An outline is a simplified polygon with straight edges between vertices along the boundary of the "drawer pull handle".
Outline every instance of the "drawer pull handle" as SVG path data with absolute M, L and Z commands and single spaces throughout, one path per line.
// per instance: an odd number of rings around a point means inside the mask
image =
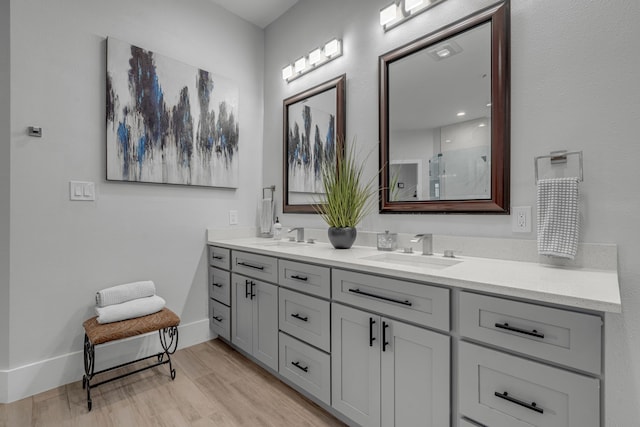
M 212 258 L 215 259 L 219 260 L 223 260 L 224 258 L 223 256 L 213 255 Z
M 544 338 L 544 334 L 540 333 L 536 330 L 529 331 L 511 326 L 507 323 L 502 324 L 498 323 L 495 323 L 495 327 L 498 328 L 507 330 L 518 333 L 527 335 L 532 336 L 543 339 Z
M 299 369 L 305 372 L 308 372 L 308 365 L 307 367 L 300 365 L 300 363 L 296 361 L 297 362 L 291 362 L 292 364 L 293 365 Z
M 222 322 L 223 320 L 223 318 L 218 316 L 213 316 L 213 319 L 217 321 L 218 322 Z
M 388 343 L 390 342 L 386 341 L 386 330 L 389 326 L 389 324 L 383 321 L 382 324 L 382 351 L 385 352 L 386 346 L 390 344 Z
M 495 396 L 508 401 L 524 407 L 533 411 L 543 414 L 544 410 L 538 407 L 534 401 L 530 404 L 520 400 L 512 397 L 511 398 L 506 391 L 502 393 L 494 392 Z
M 407 300 L 402 301 L 370 293 L 362 291 L 357 288 L 355 289 L 349 289 L 349 293 L 350 292 L 371 297 L 403 305 L 408 306 L 412 306 L 411 302 Z
M 304 317 L 300 316 L 298 313 L 294 313 L 290 316 L 293 317 L 297 319 L 301 320 L 305 322 L 308 322 L 308 317 Z
M 250 282 L 251 284 L 250 280 L 246 279 L 245 282 L 245 299 L 250 297 L 251 292 L 249 288 Z
M 369 323 L 369 334 L 370 332 L 369 343 L 370 347 L 373 347 L 373 342 L 376 338 L 373 335 L 373 325 L 377 322 L 372 318 L 370 316 Z
M 306 281 L 309 279 L 305 276 L 292 275 L 291 278 L 294 279 L 300 280 L 302 281 Z
M 243 266 L 251 268 L 258 270 L 264 270 L 264 266 L 258 266 L 243 262 L 239 262 L 236 264 Z
M 254 287 L 256 286 L 256 283 L 252 281 L 251 280 L 250 295 L 250 299 L 253 300 L 256 295 L 254 291 Z
M 212 285 L 216 287 L 222 288 L 223 286 L 222 284 L 215 282 L 213 282 Z

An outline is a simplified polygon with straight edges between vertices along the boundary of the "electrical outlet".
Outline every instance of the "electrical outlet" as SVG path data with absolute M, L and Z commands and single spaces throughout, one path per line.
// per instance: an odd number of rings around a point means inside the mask
M 236 210 L 230 210 L 229 213 L 229 225 L 237 225 L 238 223 L 238 211 Z
M 512 207 L 512 231 L 518 233 L 530 233 L 532 229 L 531 224 L 531 206 L 526 206 L 522 207 Z

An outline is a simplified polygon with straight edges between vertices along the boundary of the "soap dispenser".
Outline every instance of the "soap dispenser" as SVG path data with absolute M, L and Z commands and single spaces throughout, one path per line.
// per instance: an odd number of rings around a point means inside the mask
M 279 220 L 277 216 L 275 222 L 273 225 L 273 237 L 275 240 L 279 240 L 281 239 L 282 227 L 281 223 L 279 223 Z

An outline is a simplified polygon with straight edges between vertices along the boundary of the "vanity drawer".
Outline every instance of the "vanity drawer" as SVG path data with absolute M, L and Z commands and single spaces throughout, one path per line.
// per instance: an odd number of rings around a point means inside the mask
M 238 273 L 262 280 L 277 283 L 278 276 L 277 259 L 272 257 L 238 251 L 232 251 L 232 270 Z
M 330 298 L 331 287 L 330 278 L 330 268 L 285 260 L 279 260 L 279 273 L 280 285 L 283 286 L 325 298 Z
M 463 419 L 460 419 L 459 427 L 486 427 L 481 424 L 467 419 L 461 418 Z
M 599 380 L 573 373 L 461 341 L 459 349 L 460 413 L 490 427 L 595 427 L 600 425 L 600 411 Z
M 229 249 L 213 246 L 209 246 L 208 251 L 209 265 L 220 268 L 224 269 L 229 270 L 230 266 L 230 251 Z
M 231 288 L 230 285 L 230 272 L 211 267 L 209 267 L 209 297 L 214 299 L 230 307 Z
M 334 269 L 332 273 L 332 291 L 333 299 L 383 314 L 441 330 L 449 331 L 450 326 L 449 289 L 411 282 Z
M 230 340 L 231 323 L 230 308 L 214 300 L 210 299 L 209 302 L 209 308 L 210 328 L 221 337 L 228 341 Z
M 313 297 L 301 294 L 290 290 L 281 288 L 279 294 L 279 329 L 325 351 L 330 352 L 330 302 Z
M 326 404 L 330 405 L 330 394 L 331 390 L 330 379 L 330 356 L 323 352 L 280 332 L 279 337 L 279 373 Z
M 580 313 L 471 293 L 464 292 L 460 293 L 460 335 L 509 349 L 524 354 L 548 360 L 577 369 L 597 374 L 601 373 L 601 339 L 602 321 L 599 316 Z

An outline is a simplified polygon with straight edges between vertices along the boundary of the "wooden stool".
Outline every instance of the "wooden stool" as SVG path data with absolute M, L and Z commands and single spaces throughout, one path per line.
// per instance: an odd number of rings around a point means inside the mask
M 111 323 L 101 324 L 97 322 L 97 316 L 86 320 L 83 325 L 85 331 L 84 344 L 84 362 L 83 389 L 86 387 L 88 411 L 92 410 L 91 389 L 103 384 L 164 364 L 168 363 L 171 379 L 175 379 L 175 371 L 172 367 L 170 356 L 176 351 L 178 340 L 178 326 L 180 322 L 180 317 L 166 307 L 160 311 L 150 315 Z M 101 344 L 158 330 L 162 351 L 158 353 L 100 371 L 94 373 L 95 361 L 95 346 Z M 91 384 L 91 380 L 96 375 L 136 363 L 153 357 L 157 357 L 157 363 L 100 382 L 96 384 Z

